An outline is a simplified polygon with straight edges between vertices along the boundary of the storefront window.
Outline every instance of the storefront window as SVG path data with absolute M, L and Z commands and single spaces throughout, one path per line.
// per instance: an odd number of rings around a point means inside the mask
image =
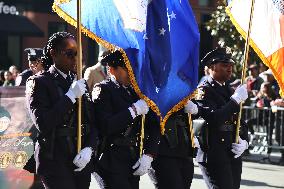
M 21 66 L 20 59 L 20 37 L 18 36 L 7 36 L 5 35 L 0 37 L 0 67 L 1 71 L 2 69 L 6 70 L 12 65 L 16 65 L 17 67 Z
M 20 61 L 21 54 L 20 51 L 20 36 L 8 36 L 8 43 L 7 47 L 8 53 L 7 51 L 8 56 L 11 61 L 12 65 L 16 65 L 19 68 L 21 68 L 22 64 Z
M 50 13 L 54 14 L 52 11 L 51 7 L 53 3 L 53 1 L 51 0 L 1 0 L 0 2 L 4 2 L 4 4 L 12 6 L 12 5 L 16 7 L 18 12 L 19 12 L 19 15 L 22 15 L 24 11 L 41 12 Z
M 3 36 L 0 35 L 0 70 L 5 69 L 6 69 L 6 64 L 8 60 L 7 53 L 7 38 Z

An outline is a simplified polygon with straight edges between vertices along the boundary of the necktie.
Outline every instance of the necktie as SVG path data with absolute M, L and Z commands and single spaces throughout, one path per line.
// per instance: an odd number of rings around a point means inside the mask
M 70 85 L 72 84 L 72 78 L 70 74 L 68 74 L 66 78 L 67 83 Z

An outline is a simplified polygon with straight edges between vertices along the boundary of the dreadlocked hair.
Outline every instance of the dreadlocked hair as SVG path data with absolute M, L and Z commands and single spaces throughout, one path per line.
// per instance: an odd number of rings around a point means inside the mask
M 50 36 L 46 45 L 43 49 L 43 54 L 42 61 L 45 70 L 48 70 L 51 65 L 53 65 L 53 61 L 50 52 L 51 49 L 58 50 L 58 46 L 61 45 L 64 40 L 70 38 L 75 39 L 75 37 L 71 34 L 67 32 L 56 32 L 58 33 L 54 33 L 51 37 Z

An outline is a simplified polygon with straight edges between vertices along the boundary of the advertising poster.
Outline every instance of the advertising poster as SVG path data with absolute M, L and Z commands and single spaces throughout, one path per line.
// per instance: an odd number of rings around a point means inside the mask
M 36 130 L 33 125 L 28 113 L 26 105 L 25 96 L 25 87 L 0 87 L 0 155 L 0 189 L 29 189 L 34 187 L 32 187 L 34 180 L 34 175 L 23 169 L 24 165 L 25 165 L 32 154 L 33 154 L 34 146 L 33 140 L 36 135 Z

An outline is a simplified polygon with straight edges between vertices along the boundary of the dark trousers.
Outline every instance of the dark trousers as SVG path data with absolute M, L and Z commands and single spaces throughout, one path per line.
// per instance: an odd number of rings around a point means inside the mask
M 60 171 L 59 169 L 57 173 L 41 174 L 41 179 L 45 188 L 46 189 L 89 189 L 90 184 L 91 180 L 91 172 L 85 168 L 82 171 L 78 172 L 74 172 L 75 167 L 73 166 L 62 166 Z
M 140 178 L 139 176 L 129 175 L 121 173 L 111 173 L 101 168 L 97 170 L 96 171 L 101 178 L 102 178 L 105 189 L 139 189 L 139 182 Z
M 180 158 L 170 157 L 160 156 L 156 158 L 152 165 L 155 170 L 155 172 L 157 183 L 157 188 L 160 189 L 189 189 L 191 185 L 193 177 L 194 170 L 193 159 L 191 158 Z
M 28 188 L 31 189 L 44 189 L 43 183 L 42 182 L 41 177 L 36 174 L 34 174 L 34 179 L 32 185 Z
M 219 162 L 203 163 L 199 163 L 203 177 L 209 189 L 239 189 L 240 187 L 241 176 L 242 170 L 242 163 L 241 159 L 237 158 L 239 159 L 234 159 L 230 162 Z

